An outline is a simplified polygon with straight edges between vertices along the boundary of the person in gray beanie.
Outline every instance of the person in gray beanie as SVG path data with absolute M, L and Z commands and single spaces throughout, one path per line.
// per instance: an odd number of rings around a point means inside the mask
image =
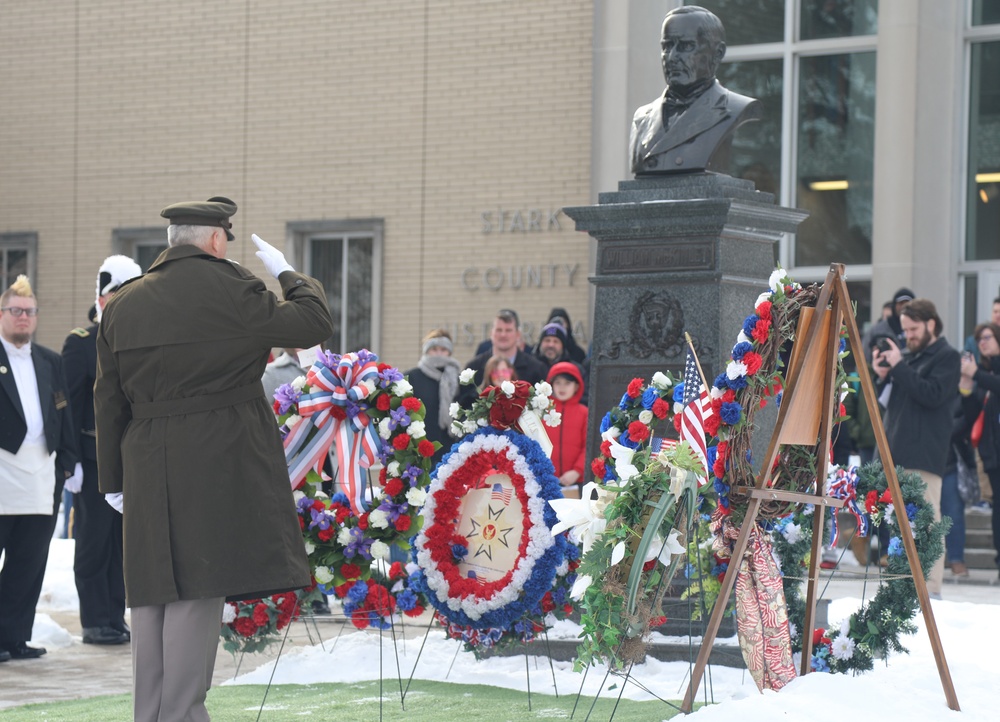
M 448 430 L 451 424 L 449 409 L 452 402 L 456 400 L 459 389 L 459 375 L 461 367 L 458 361 L 452 357 L 453 343 L 450 335 L 445 329 L 434 329 L 422 339 L 422 355 L 416 368 L 410 369 L 406 374 L 416 396 L 424 403 L 426 408 L 425 428 L 428 440 L 441 442 L 442 446 L 432 459 L 433 463 L 437 463 L 450 447 L 451 441 Z

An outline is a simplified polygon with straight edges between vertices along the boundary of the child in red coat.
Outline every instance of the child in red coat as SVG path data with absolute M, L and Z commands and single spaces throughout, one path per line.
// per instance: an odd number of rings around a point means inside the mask
M 579 498 L 585 463 L 588 408 L 579 402 L 584 390 L 582 375 L 578 367 L 573 362 L 560 362 L 553 365 L 549 371 L 547 380 L 552 387 L 555 408 L 562 416 L 561 423 L 554 427 L 544 426 L 553 445 L 552 461 L 566 497 Z

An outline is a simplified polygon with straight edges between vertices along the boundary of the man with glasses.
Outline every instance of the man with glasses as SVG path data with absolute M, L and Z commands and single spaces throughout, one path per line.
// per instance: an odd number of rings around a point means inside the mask
M 47 652 L 44 648 L 27 646 L 31 638 L 36 606 L 41 589 L 64 482 L 74 469 L 77 459 L 61 355 L 31 342 L 37 326 L 38 306 L 27 277 L 22 275 L 0 297 L 0 549 L 5 559 L 0 574 L 0 662 L 38 658 Z

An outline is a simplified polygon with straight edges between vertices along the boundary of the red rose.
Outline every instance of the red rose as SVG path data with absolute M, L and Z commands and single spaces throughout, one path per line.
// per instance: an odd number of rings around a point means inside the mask
M 239 634 L 244 637 L 250 637 L 254 636 L 257 630 L 258 626 L 250 617 L 239 617 L 232 624 L 233 629 Z
M 380 484 L 384 486 L 387 480 L 387 471 L 386 467 L 382 467 L 379 472 L 379 480 Z
M 270 619 L 268 611 L 268 606 L 263 602 L 261 602 L 254 606 L 252 615 L 253 617 L 253 621 L 259 626 L 264 626 L 270 623 Z
M 772 301 L 762 301 L 755 309 L 757 316 L 761 319 L 770 320 L 772 315 Z
M 490 424 L 499 430 L 505 430 L 515 423 L 524 411 L 531 389 L 531 385 L 524 381 L 519 380 L 514 382 L 515 390 L 513 396 L 509 398 L 500 388 L 495 388 L 494 399 L 489 411 Z M 488 395 L 488 391 L 484 391 L 482 395 Z
M 425 609 L 420 605 L 415 605 L 413 608 L 407 611 L 404 611 L 404 614 L 409 617 L 418 617 L 422 615 Z
M 426 458 L 430 458 L 434 455 L 435 451 L 434 443 L 426 439 L 424 439 L 419 442 L 417 450 L 420 455 Z
M 717 398 L 712 398 L 710 403 L 711 405 L 712 413 L 718 415 L 720 412 L 723 401 L 721 396 Z M 735 391 L 734 393 L 734 399 L 735 397 Z
M 367 530 L 369 524 L 368 520 L 369 516 L 367 512 L 358 517 L 358 528 L 362 530 Z
M 340 569 L 341 575 L 348 581 L 360 579 L 361 575 L 361 568 L 357 565 L 350 563 L 344 563 Z
M 393 367 L 389 366 L 391 365 L 381 362 L 380 361 L 377 365 L 377 371 L 382 372 Z
M 280 410 L 281 402 L 276 399 L 272 405 L 272 408 L 275 414 L 279 414 Z
M 354 582 L 348 581 L 341 585 L 338 585 L 333 588 L 334 593 L 337 598 L 344 598 L 353 586 Z
M 750 352 L 745 353 L 742 359 L 743 363 L 747 366 L 747 375 L 754 375 L 761 368 L 763 361 L 762 357 L 758 353 L 750 351 Z
M 661 398 L 657 398 L 654 402 L 651 410 L 655 417 L 662 420 L 666 418 L 670 411 L 670 405 Z
M 407 411 L 411 412 L 418 411 L 421 406 L 421 402 L 419 398 L 413 397 L 408 397 L 403 399 L 402 405 Z
M 840 418 L 843 418 L 847 416 L 846 409 L 843 403 L 839 403 L 838 413 Z
M 340 420 L 345 420 L 347 417 L 347 413 L 345 409 L 340 406 L 334 405 L 330 407 L 330 412 L 333 417 Z
M 723 403 L 730 403 L 735 401 L 736 397 L 736 392 L 732 389 L 727 389 L 723 394 L 720 400 L 719 406 L 720 410 Z
M 753 339 L 759 343 L 764 344 L 767 340 L 771 323 L 768 319 L 759 319 L 756 324 L 751 334 Z
M 704 419 L 704 429 L 709 436 L 716 436 L 720 425 L 720 416 L 717 414 L 712 414 Z
M 411 437 L 407 434 L 403 433 L 396 436 L 392 441 L 393 446 L 396 450 L 401 451 L 407 449 L 411 441 Z
M 389 411 L 391 407 L 391 400 L 388 394 L 382 394 L 377 397 L 375 405 L 377 409 L 382 412 Z
M 600 444 L 600 449 L 603 457 L 607 458 L 611 458 L 611 440 L 605 440 Z
M 887 488 L 882 494 L 879 498 L 879 502 L 885 504 L 892 504 L 891 491 Z
M 352 623 L 357 629 L 362 630 L 366 629 L 369 625 L 370 621 L 367 611 L 357 610 L 352 615 Z
M 725 461 L 722 456 L 718 456 L 716 459 L 712 469 L 713 473 L 716 478 L 720 479 L 724 478 L 725 474 Z
M 394 497 L 403 491 L 403 483 L 401 479 L 397 478 L 392 478 L 387 481 L 384 486 L 384 491 L 387 496 Z
M 390 580 L 398 580 L 406 575 L 405 568 L 401 562 L 397 561 L 391 564 L 389 572 L 389 576 Z
M 657 560 L 655 559 L 651 559 L 643 564 L 642 571 L 651 571 L 655 567 Z
M 543 613 L 547 614 L 555 609 L 555 604 L 553 600 L 551 592 L 546 592 L 546 594 L 542 597 L 540 605 Z
M 312 508 L 317 511 L 322 511 L 326 508 L 322 500 L 316 498 L 312 504 Z
M 335 513 L 335 520 L 338 525 L 342 525 L 347 517 L 351 515 L 350 509 L 341 505 L 337 505 L 338 507 Z
M 334 535 L 335 531 L 332 525 L 327 528 L 319 530 L 317 534 L 317 538 L 321 541 L 326 542 L 330 540 Z
M 681 414 L 676 414 L 673 419 L 673 424 L 676 431 L 680 432 L 681 428 L 682 416 Z
M 596 478 L 603 480 L 606 473 L 606 468 L 604 460 L 600 458 L 595 458 L 591 464 L 591 469 Z
M 825 629 L 821 628 L 816 628 L 813 632 L 813 645 L 816 646 L 820 645 L 822 643 L 825 636 Z M 829 643 L 828 639 L 826 643 Z
M 644 380 L 641 378 L 633 378 L 629 383 L 627 389 L 627 393 L 630 398 L 637 398 L 642 392 L 642 388 L 644 384 Z
M 410 528 L 411 524 L 411 518 L 406 515 L 400 515 L 396 520 L 394 524 L 396 530 L 400 532 L 405 532 Z
M 634 441 L 640 443 L 649 437 L 649 428 L 642 422 L 637 420 L 629 424 L 628 429 L 629 438 Z
M 871 515 L 877 511 L 878 497 L 878 492 L 874 490 L 867 492 L 865 500 L 865 508 Z
M 650 622 L 650 627 L 658 627 L 664 625 L 668 621 L 666 616 L 662 616 L 651 617 Z

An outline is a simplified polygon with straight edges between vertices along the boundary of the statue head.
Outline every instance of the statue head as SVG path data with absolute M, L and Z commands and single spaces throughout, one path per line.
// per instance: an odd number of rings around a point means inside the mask
M 682 6 L 666 14 L 662 27 L 661 44 L 661 62 L 667 86 L 680 90 L 713 79 L 726 50 L 724 27 L 718 17 L 706 9 L 696 6 Z

